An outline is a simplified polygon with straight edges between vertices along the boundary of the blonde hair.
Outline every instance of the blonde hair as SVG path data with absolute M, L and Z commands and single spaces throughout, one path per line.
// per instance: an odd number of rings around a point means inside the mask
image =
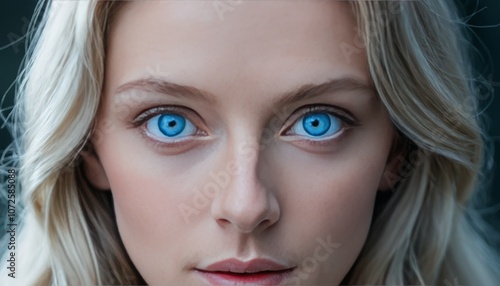
M 120 2 L 102 1 L 87 1 L 53 2 L 48 3 L 39 28 L 33 38 L 35 43 L 28 52 L 28 60 L 19 88 L 16 110 L 19 122 L 23 123 L 22 142 L 22 154 L 19 173 L 22 189 L 22 200 L 25 204 L 18 250 L 19 273 L 14 281 L 20 285 L 78 284 L 82 285 L 105 284 L 135 284 L 139 279 L 120 241 L 113 215 L 113 207 L 109 193 L 93 191 L 85 180 L 79 167 L 78 155 L 88 141 L 93 128 L 93 122 L 99 105 L 104 69 L 104 48 L 109 16 Z M 43 7 L 39 6 L 36 12 L 40 13 Z M 1 279 L 7 279 L 5 274 Z
M 386 179 L 399 180 L 389 200 L 376 215 L 363 251 L 344 282 L 355 284 L 442 284 L 448 281 L 471 285 L 494 285 L 498 280 L 492 265 L 498 265 L 498 258 L 474 226 L 483 224 L 470 202 L 477 189 L 484 153 L 482 133 L 476 112 L 467 102 L 474 102 L 475 90 L 469 61 L 466 55 L 457 11 L 447 1 L 422 0 L 418 1 L 350 1 L 358 20 L 360 45 L 344 47 L 346 57 L 366 49 L 372 79 L 377 92 L 399 132 L 405 163 L 398 174 L 390 174 Z M 104 131 L 100 126 L 95 126 L 94 119 L 99 105 L 104 72 L 105 44 L 110 20 L 122 1 L 80 1 L 50 2 L 33 37 L 24 71 L 21 75 L 15 113 L 21 141 L 20 175 L 24 208 L 19 246 L 19 273 L 14 282 L 24 285 L 75 284 L 81 285 L 108 284 L 138 284 L 144 282 L 128 257 L 118 234 L 110 193 L 93 190 L 85 180 L 80 167 L 79 155 L 95 133 Z M 3 272 L 0 282 L 13 282 Z
M 429 284 L 458 283 L 468 285 L 493 285 L 500 281 L 495 269 L 500 265 L 497 256 L 479 233 L 478 229 L 487 227 L 471 203 L 472 196 L 478 189 L 483 159 L 486 155 L 477 110 L 477 90 L 474 85 L 470 61 L 465 50 L 466 45 L 457 11 L 448 1 L 421 0 L 417 1 L 374 1 L 352 2 L 366 47 L 371 76 L 379 96 L 402 136 L 411 142 L 412 147 L 407 149 L 400 181 L 392 197 L 376 219 L 362 253 L 353 271 L 352 278 L 356 284 Z

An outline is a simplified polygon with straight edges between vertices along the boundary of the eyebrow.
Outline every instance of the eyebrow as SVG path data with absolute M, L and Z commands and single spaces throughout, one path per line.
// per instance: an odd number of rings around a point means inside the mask
M 362 81 L 352 77 L 343 77 L 345 78 L 332 79 L 320 84 L 306 84 L 280 95 L 272 104 L 274 106 L 283 106 L 310 98 L 330 93 L 342 91 L 350 91 L 361 90 L 369 93 L 373 93 L 373 87 L 367 84 Z M 151 92 L 169 95 L 181 98 L 189 98 L 197 100 L 203 100 L 212 104 L 216 102 L 216 96 L 210 92 L 204 91 L 192 86 L 173 83 L 161 78 L 148 78 L 144 79 L 140 79 L 125 83 L 117 88 L 115 94 L 120 94 L 125 93 L 131 90 L 142 90 L 147 92 Z
M 305 84 L 298 88 L 283 94 L 274 102 L 274 106 L 284 106 L 296 102 L 310 98 L 315 97 L 322 95 L 329 94 L 341 91 L 353 91 L 358 90 L 363 91 L 368 93 L 372 93 L 373 89 L 370 85 L 366 84 L 362 81 L 351 77 L 344 77 L 346 78 L 332 79 L 320 84 Z
M 145 79 L 140 79 L 128 82 L 120 86 L 116 89 L 115 94 L 120 94 L 125 93 L 131 90 L 144 90 L 142 91 L 157 93 L 174 96 L 174 97 L 185 98 L 201 99 L 211 103 L 215 102 L 215 95 L 205 91 L 196 88 L 192 86 L 173 83 L 161 78 L 149 78 Z

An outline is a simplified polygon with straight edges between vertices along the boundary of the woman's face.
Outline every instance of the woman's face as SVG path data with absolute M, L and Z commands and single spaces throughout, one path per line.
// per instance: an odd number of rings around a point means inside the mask
M 128 3 L 116 14 L 108 40 L 105 82 L 94 141 L 96 153 L 103 167 L 102 180 L 94 184 L 112 191 L 119 232 L 129 256 L 147 283 L 153 285 L 274 285 L 278 284 L 335 285 L 340 283 L 358 256 L 369 230 L 376 192 L 389 187 L 384 178 L 393 139 L 393 128 L 384 108 L 371 88 L 366 56 L 356 37 L 355 21 L 348 3 L 341 1 L 140 1 Z

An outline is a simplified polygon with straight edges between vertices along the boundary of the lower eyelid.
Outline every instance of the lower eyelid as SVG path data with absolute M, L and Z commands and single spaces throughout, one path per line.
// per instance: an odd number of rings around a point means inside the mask
M 147 142 L 149 144 L 160 151 L 166 153 L 176 151 L 172 149 L 182 150 L 187 149 L 197 144 L 203 144 L 212 139 L 208 136 L 197 137 L 195 136 L 188 136 L 178 140 L 171 140 L 168 142 L 163 141 L 154 137 L 154 135 L 148 135 L 148 131 L 143 128 L 140 132 L 141 134 Z
M 307 141 L 316 142 L 329 141 L 334 140 L 343 135 L 343 133 L 349 128 L 345 126 L 344 126 L 336 133 L 330 136 L 318 139 L 307 138 L 303 136 L 299 135 L 288 135 L 280 136 L 286 138 L 284 141 Z
M 336 137 L 335 137 L 324 140 L 315 140 L 303 139 L 289 140 L 289 143 L 307 152 L 320 154 L 329 153 L 333 152 L 342 146 L 342 142 L 346 142 L 344 140 L 348 138 L 349 133 L 347 128 L 340 131 Z
M 152 140 L 167 144 L 172 143 L 182 142 L 191 140 L 195 140 L 199 139 L 196 137 L 203 137 L 207 136 L 206 132 L 202 131 L 198 128 L 198 129 L 195 134 L 182 137 L 165 140 L 163 140 L 157 136 L 153 134 L 152 134 L 145 126 L 140 128 L 142 129 L 141 133 L 148 138 Z

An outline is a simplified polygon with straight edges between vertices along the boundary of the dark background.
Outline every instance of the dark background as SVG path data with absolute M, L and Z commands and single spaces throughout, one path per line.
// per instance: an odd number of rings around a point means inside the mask
M 490 206 L 500 205 L 500 130 L 500 74 L 500 1 L 496 0 L 455 0 L 458 4 L 464 8 L 464 13 L 471 30 L 471 35 L 479 56 L 476 65 L 477 70 L 487 79 L 493 83 L 494 95 L 481 102 L 484 110 L 488 134 L 492 140 L 497 151 L 494 155 L 493 171 L 487 177 L 491 181 L 488 187 Z M 37 0 L 0 0 L 0 97 L 5 95 L 4 101 L 1 107 L 4 115 L 8 113 L 13 103 L 14 89 L 12 85 L 16 78 L 24 53 L 26 41 L 24 37 Z M 11 140 L 10 136 L 0 119 L 0 150 L 4 150 Z M 499 208 L 490 208 L 485 217 L 490 221 L 500 230 L 500 211 L 491 211 Z M 5 199 L 0 199 L 0 223 L 6 219 L 5 210 Z M 439 1 L 452 1 L 450 0 L 435 0 Z M 487 90 L 481 93 L 485 94 Z

